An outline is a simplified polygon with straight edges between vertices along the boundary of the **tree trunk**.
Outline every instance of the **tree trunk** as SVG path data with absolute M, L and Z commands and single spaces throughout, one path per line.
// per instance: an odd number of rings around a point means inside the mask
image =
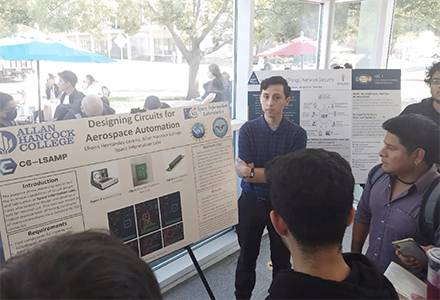
M 201 60 L 199 59 L 192 59 L 188 61 L 189 68 L 188 89 L 186 99 L 192 99 L 197 97 L 200 95 L 198 90 L 199 86 L 198 73 Z

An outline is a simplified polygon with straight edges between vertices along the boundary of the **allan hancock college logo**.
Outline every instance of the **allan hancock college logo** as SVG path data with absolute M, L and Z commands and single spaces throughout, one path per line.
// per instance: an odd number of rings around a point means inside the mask
M 17 145 L 17 139 L 14 134 L 8 131 L 0 131 L 0 155 L 5 155 L 10 154 L 16 149 Z M 17 167 L 16 162 L 11 158 L 0 158 L 0 175 L 9 175 L 14 173 Z

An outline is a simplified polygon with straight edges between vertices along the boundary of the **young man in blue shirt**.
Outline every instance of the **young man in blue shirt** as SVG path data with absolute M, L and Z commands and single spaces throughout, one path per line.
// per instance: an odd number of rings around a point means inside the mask
M 250 299 L 255 283 L 255 275 L 256 261 L 259 253 L 261 238 L 264 228 L 267 227 L 270 239 L 271 257 L 273 268 L 273 278 L 281 269 L 290 269 L 290 254 L 280 237 L 276 232 L 270 220 L 270 212 L 273 208 L 270 201 L 269 192 L 264 172 L 265 164 L 275 157 L 283 155 L 296 150 L 306 148 L 307 140 L 307 135 L 305 130 L 299 126 L 285 119 L 283 115 L 283 108 L 289 104 L 291 90 L 286 80 L 280 76 L 275 76 L 262 81 L 260 88 L 261 93 L 260 100 L 264 115 L 255 120 L 248 121 L 241 127 L 239 135 L 239 154 L 237 159 L 236 172 L 242 180 L 241 186 L 243 191 L 238 201 L 239 213 L 239 223 L 236 228 L 241 249 L 237 265 L 235 283 L 235 295 L 237 299 Z

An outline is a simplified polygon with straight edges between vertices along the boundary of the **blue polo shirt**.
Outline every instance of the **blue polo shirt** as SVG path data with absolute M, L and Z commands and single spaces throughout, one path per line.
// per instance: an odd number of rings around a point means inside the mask
M 248 163 L 254 163 L 255 168 L 264 168 L 266 163 L 275 157 L 283 155 L 293 151 L 306 148 L 307 142 L 307 133 L 303 128 L 283 118 L 277 129 L 274 132 L 268 125 L 262 115 L 260 118 L 246 122 L 241 128 L 239 132 L 238 151 L 238 157 Z M 241 186 L 245 193 L 258 197 L 269 198 L 269 190 L 267 184 L 259 183 L 247 183 L 242 179 Z

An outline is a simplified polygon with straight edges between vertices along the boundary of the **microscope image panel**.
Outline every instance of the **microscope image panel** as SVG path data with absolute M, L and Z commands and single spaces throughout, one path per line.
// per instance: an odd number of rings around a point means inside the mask
M 160 197 L 159 199 L 161 215 L 162 227 L 166 227 L 182 221 L 183 220 L 182 216 L 182 212 L 180 192 L 177 192 Z
M 139 246 L 138 242 L 139 243 L 137 239 L 135 240 L 134 240 L 130 242 L 125 243 L 125 245 L 135 252 L 137 256 L 138 255 L 139 257 Z
M 162 231 L 163 233 L 164 247 L 166 247 L 184 239 L 183 223 L 180 223 L 167 228 L 166 228 Z
M 139 235 L 140 236 L 144 235 L 157 230 L 160 229 L 160 224 L 159 211 L 158 202 L 157 198 L 152 200 L 146 201 L 138 204 L 137 203 L 135 207 L 136 213 L 136 217 Z
M 136 238 L 136 226 L 134 208 L 133 206 L 129 206 L 124 208 L 107 213 L 108 217 L 109 229 L 120 238 L 123 243 L 130 240 Z
M 161 233 L 159 230 L 158 232 L 156 232 L 146 236 L 139 239 L 140 243 L 141 253 L 141 257 L 142 257 L 158 250 L 163 248 Z

